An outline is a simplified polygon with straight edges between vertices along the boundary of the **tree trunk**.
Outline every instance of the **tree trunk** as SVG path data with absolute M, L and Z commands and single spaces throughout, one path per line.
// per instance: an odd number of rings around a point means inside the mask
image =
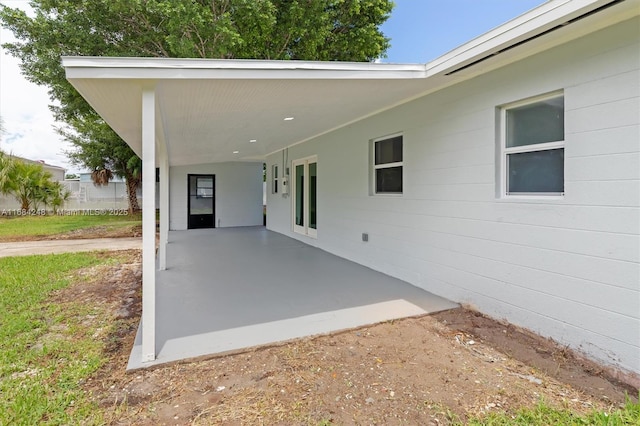
M 21 204 L 21 209 L 26 211 L 30 210 L 31 204 L 30 200 L 25 196 L 21 196 L 19 199 Z
M 137 190 L 140 183 L 140 179 L 135 177 L 131 175 L 125 177 L 127 189 L 129 208 L 129 212 L 132 213 L 140 210 L 140 209 L 137 197 Z

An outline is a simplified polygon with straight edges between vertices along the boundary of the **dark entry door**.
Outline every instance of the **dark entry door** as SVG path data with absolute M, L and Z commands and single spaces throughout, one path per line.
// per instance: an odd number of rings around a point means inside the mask
M 188 229 L 211 228 L 215 228 L 215 175 L 190 175 L 188 177 Z

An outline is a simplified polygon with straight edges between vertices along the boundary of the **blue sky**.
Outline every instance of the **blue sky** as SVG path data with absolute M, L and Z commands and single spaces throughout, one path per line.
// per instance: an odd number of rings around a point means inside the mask
M 388 58 L 383 59 L 383 62 L 399 63 L 426 63 L 486 32 L 545 2 L 544 0 L 395 0 L 396 6 L 387 22 L 383 25 L 382 30 L 391 40 L 391 49 L 387 52 Z
M 396 6 L 390 18 L 382 27 L 384 33 L 391 38 L 391 48 L 382 62 L 407 63 L 425 63 L 543 3 L 545 0 L 395 0 Z M 70 165 L 63 151 L 71 149 L 54 130 L 55 123 L 48 108 L 49 100 L 46 89 L 27 82 L 20 74 L 17 60 L 0 49 L 0 115 L 3 119 L 6 132 L 0 142 L 0 148 L 6 152 L 64 167 L 71 172 L 78 172 L 77 167 Z M 13 7 L 28 8 L 28 0 L 0 0 L 0 3 Z M 0 42 L 14 41 L 12 33 L 0 28 Z

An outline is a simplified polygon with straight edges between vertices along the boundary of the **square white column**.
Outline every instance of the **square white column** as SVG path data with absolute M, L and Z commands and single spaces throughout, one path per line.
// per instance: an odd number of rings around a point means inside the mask
M 142 97 L 142 189 L 143 193 L 142 214 L 142 233 L 143 237 L 142 262 L 143 281 L 142 292 L 142 362 L 154 361 L 156 357 L 156 295 L 155 276 L 156 272 L 155 261 L 156 220 L 155 197 L 156 144 L 155 125 L 155 91 L 154 87 L 143 88 Z

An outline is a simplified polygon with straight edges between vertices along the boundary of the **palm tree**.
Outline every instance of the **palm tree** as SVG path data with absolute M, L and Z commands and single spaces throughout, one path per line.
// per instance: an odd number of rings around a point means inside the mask
M 104 186 L 108 185 L 110 181 L 113 177 L 113 173 L 110 169 L 103 168 L 95 170 L 91 173 L 91 178 L 96 186 Z
M 51 182 L 47 189 L 48 195 L 47 199 L 47 203 L 51 205 L 54 213 L 55 215 L 61 207 L 62 208 L 71 195 L 71 193 L 64 185 L 59 182 Z
M 10 177 L 13 172 L 14 164 L 15 164 L 14 159 L 0 151 L 0 195 L 2 195 L 10 193 L 9 186 Z
M 50 205 L 53 209 L 55 214 L 60 207 L 61 208 L 71 195 L 70 191 L 60 182 L 52 181 L 52 175 L 48 172 L 39 164 L 29 163 L 14 159 L 0 151 L 0 194 L 12 194 L 20 204 L 22 210 L 38 209 L 41 203 L 45 208 Z
M 14 165 L 9 175 L 8 190 L 16 199 L 21 205 L 21 209 L 26 210 L 38 207 L 39 203 L 44 202 L 46 203 L 47 197 L 46 187 L 51 181 L 52 176 L 50 172 L 45 171 L 41 165 L 18 161 L 14 161 Z

